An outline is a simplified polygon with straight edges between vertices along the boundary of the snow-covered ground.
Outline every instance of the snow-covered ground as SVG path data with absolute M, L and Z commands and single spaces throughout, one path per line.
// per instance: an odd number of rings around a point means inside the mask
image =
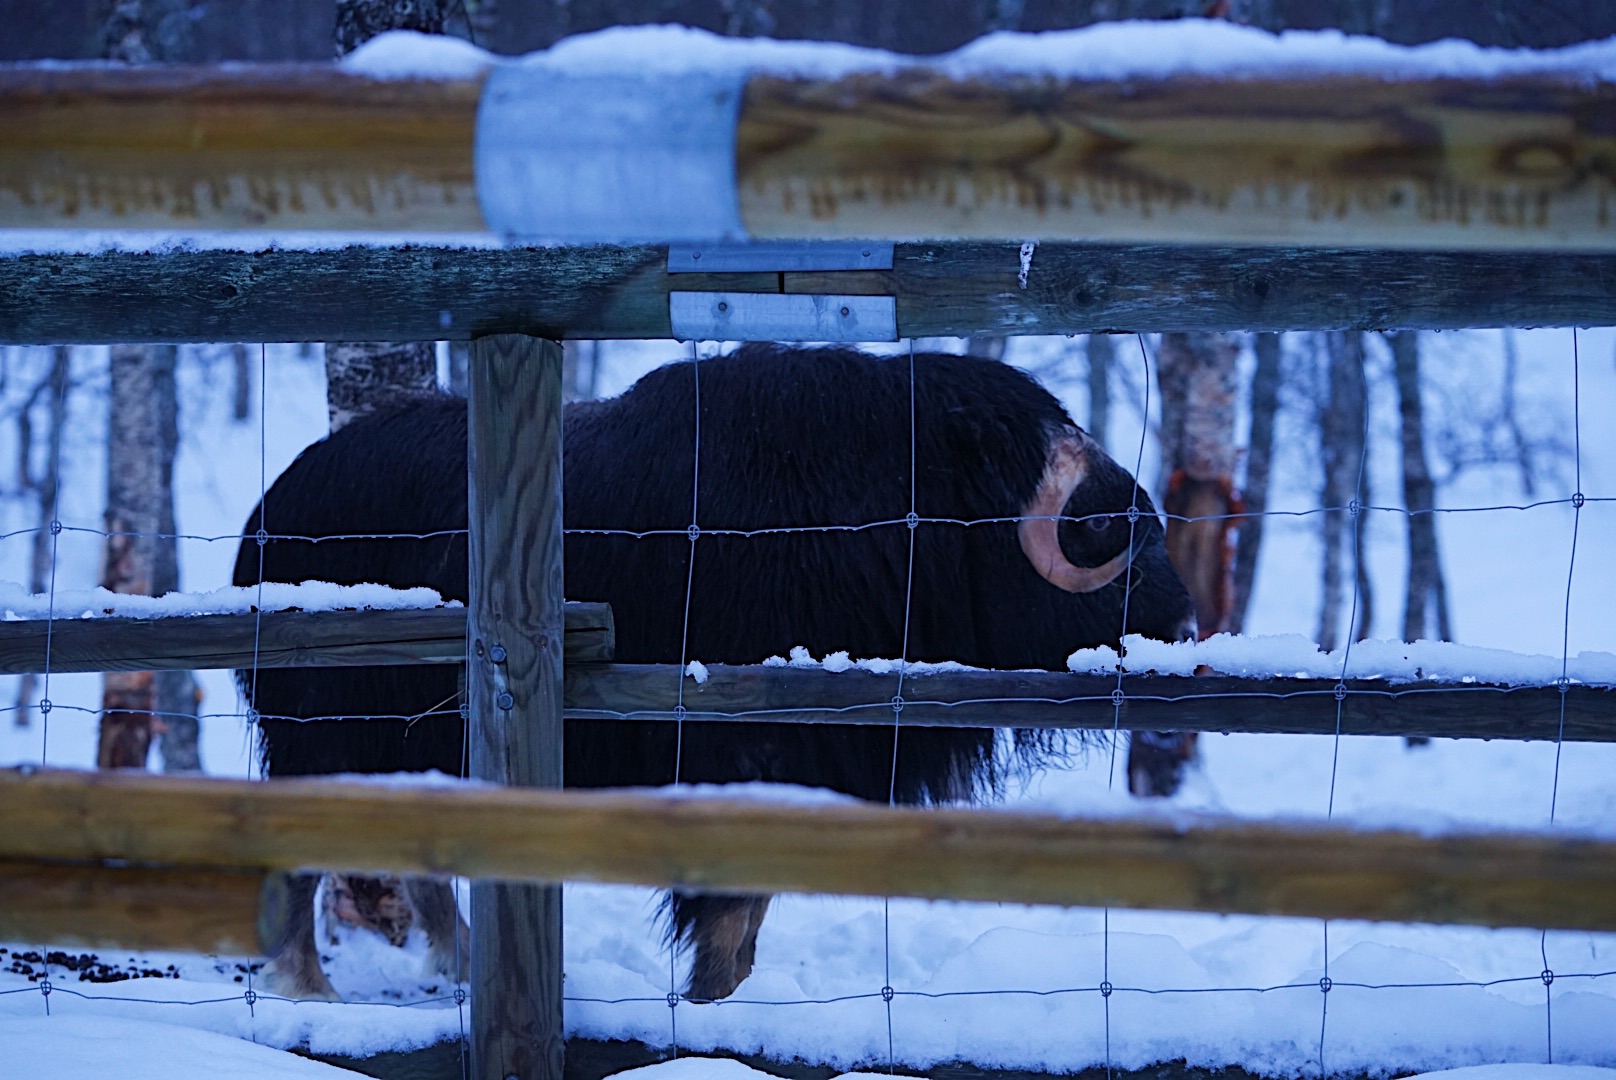
M 856 1069 L 896 1060 L 920 1067 L 953 1060 L 1053 1072 L 1101 1063 L 1130 1068 L 1170 1059 L 1271 1071 L 1427 1069 L 1550 1058 L 1557 1062 L 1616 1067 L 1616 936 L 1177 914 L 781 896 L 759 937 L 757 969 L 731 1002 L 668 1009 L 666 995 L 683 974 L 661 945 L 653 891 L 576 884 L 567 888 L 567 1025 L 574 1034 L 678 1044 L 685 1053 L 727 1048 Z M 423 942 L 395 950 L 373 936 L 342 929 L 329 969 L 347 1004 L 245 1000 L 252 976 L 241 958 L 101 955 L 100 978 L 131 969 L 168 976 L 83 982 L 69 964 L 35 961 L 24 943 L 0 955 L 0 1042 L 32 1059 L 82 1062 L 59 1075 L 94 1075 L 109 1043 L 151 1047 L 169 1077 L 188 1075 L 189 1061 L 229 1061 L 236 1076 L 320 1076 L 313 1066 L 254 1055 L 274 1046 L 360 1054 L 458 1036 L 464 1018 L 449 986 L 422 981 Z M 1397 740 L 1274 736 L 1206 736 L 1202 762 L 1172 806 L 1254 816 L 1325 817 L 1375 820 L 1538 828 L 1555 822 L 1599 827 L 1616 819 L 1616 747 L 1447 741 L 1412 750 Z M 1575 460 L 1565 458 L 1542 480 L 1534 509 L 1473 509 L 1525 503 L 1509 469 L 1474 469 L 1441 491 L 1440 529 L 1460 642 L 1545 656 L 1616 652 L 1616 579 L 1603 570 L 1616 552 L 1611 503 L 1583 507 L 1568 614 L 1568 581 Z M 189 352 L 182 363 L 183 443 L 178 473 L 182 545 L 182 586 L 200 592 L 227 582 L 237 532 L 261 485 L 325 428 L 321 366 L 286 346 L 268 347 L 263 449 L 257 420 L 230 421 L 226 366 Z M 101 398 L 75 394 L 56 581 L 63 592 L 93 586 L 98 570 Z M 1254 633 L 1312 633 L 1317 610 L 1317 517 L 1274 518 L 1249 624 Z M 50 717 L 15 711 L 0 724 L 0 762 L 85 766 L 93 759 L 97 678 L 52 677 Z M 1591 498 L 1616 493 L 1616 435 L 1602 421 L 1616 400 L 1615 333 L 1580 334 L 1581 488 Z M 1108 746 L 1077 753 L 1069 768 L 1028 777 L 1007 795 L 1011 803 L 1113 812 L 1127 807 Z M 1571 333 L 1520 334 L 1523 400 L 1568 436 L 1573 426 Z M 204 673 L 203 761 L 216 775 L 252 776 L 246 730 L 227 674 Z M 1470 332 L 1426 337 L 1430 375 L 1479 387 L 1463 400 L 1479 412 L 1501 335 Z M 1401 616 L 1401 513 L 1373 513 L 1366 544 L 1377 593 L 1375 635 L 1394 638 Z M 1140 453 L 1138 351 L 1121 350 L 1110 449 L 1130 466 Z M 1276 473 L 1275 506 L 1292 510 L 1318 505 L 1304 428 L 1293 418 Z M 1375 378 L 1370 504 L 1398 503 L 1386 380 Z M 689 354 L 673 342 L 612 345 L 602 390 L 614 393 L 653 364 Z M 0 500 L 0 574 L 24 577 L 32 521 L 17 500 Z M 1014 341 L 1009 359 L 1042 368 L 1080 341 Z M 1081 360 L 1072 361 L 1061 384 L 1076 417 L 1086 416 Z M 41 355 L 7 351 L 16 382 Z M 85 349 L 79 373 L 93 380 L 105 356 Z M 676 1078 L 694 1066 L 666 1064 L 645 1075 Z M 1156 475 L 1148 438 L 1142 476 Z M 1433 388 L 1432 410 L 1452 408 Z

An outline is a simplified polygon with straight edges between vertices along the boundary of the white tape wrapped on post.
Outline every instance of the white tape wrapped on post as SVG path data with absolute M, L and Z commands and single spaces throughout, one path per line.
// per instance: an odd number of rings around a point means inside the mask
M 512 240 L 588 243 L 655 243 L 746 239 L 739 212 L 735 172 L 736 129 L 745 74 L 568 75 L 535 64 L 497 65 L 485 84 L 478 114 L 475 150 L 476 187 L 485 221 L 493 232 Z

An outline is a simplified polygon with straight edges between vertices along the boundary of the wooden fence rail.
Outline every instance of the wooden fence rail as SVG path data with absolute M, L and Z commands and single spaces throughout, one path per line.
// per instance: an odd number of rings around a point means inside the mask
M 139 619 L 117 618 L 0 622 L 0 675 L 45 671 L 48 639 L 50 670 L 56 673 L 126 670 L 240 668 L 259 667 L 340 666 L 464 662 L 466 651 L 464 608 L 404 611 L 288 612 Z M 1121 710 L 1115 708 L 1116 675 L 978 670 L 908 676 L 901 716 L 903 726 L 931 726 L 1108 730 L 1149 728 L 1209 732 L 1335 734 L 1337 680 L 1129 674 L 1121 681 Z M 571 602 L 565 606 L 563 715 L 574 721 L 621 718 L 671 719 L 682 700 L 688 719 L 891 725 L 895 676 L 759 665 L 710 665 L 700 684 L 673 665 L 613 664 L 613 628 L 609 605 Z M 1348 679 L 1338 722 L 1341 735 L 1616 742 L 1616 688 L 1576 684 L 1559 687 Z
M 520 332 L 558 338 L 666 338 L 671 336 L 669 293 L 680 290 L 894 295 L 899 336 L 1046 335 L 1108 331 L 1276 331 L 1310 329 L 1428 329 L 1616 325 L 1616 284 L 1606 256 L 1586 253 L 1458 252 L 1049 243 L 1037 246 L 1022 287 L 1019 244 L 959 242 L 896 245 L 890 272 L 667 274 L 664 247 L 568 247 L 490 249 L 432 246 L 246 251 L 204 250 L 0 255 L 0 344 L 468 339 L 481 334 Z
M 1595 930 L 1616 930 L 1616 839 L 1578 835 L 1425 834 L 1302 823 L 1273 824 L 1179 815 L 1090 819 L 1025 813 L 679 797 L 621 792 L 559 792 L 528 789 L 401 787 L 308 780 L 232 781 L 129 774 L 0 771 L 0 860 L 13 860 L 1 875 L 0 936 L 48 932 L 52 919 L 29 906 L 63 896 L 62 889 L 18 888 L 36 873 L 25 862 L 106 864 L 105 881 L 127 881 L 137 867 L 270 871 L 313 867 L 525 881 L 577 880 L 739 891 L 846 894 Z M 120 886 L 76 886 L 88 906 L 133 890 Z M 189 945 L 212 950 L 221 922 L 210 920 Z M 251 911 L 232 917 L 229 926 L 254 925 L 261 900 L 253 894 Z M 171 947 L 189 933 L 173 919 Z
M 1610 211 L 1616 85 L 1571 75 L 1482 79 L 1307 76 L 1232 79 L 1136 78 L 1117 83 L 1010 75 L 955 77 L 919 70 L 820 79 L 749 75 L 586 76 L 511 64 L 470 79 L 376 81 L 326 67 L 236 66 L 225 68 L 15 68 L 0 70 L 0 227 L 71 228 L 470 231 L 578 242 L 651 242 L 734 238 L 1048 239 L 1436 248 L 1611 251 L 1616 242 Z

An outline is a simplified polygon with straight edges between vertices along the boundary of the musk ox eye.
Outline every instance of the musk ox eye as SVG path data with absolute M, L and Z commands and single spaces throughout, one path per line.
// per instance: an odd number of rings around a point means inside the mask
M 1088 519 L 1086 525 L 1091 531 L 1102 532 L 1109 528 L 1111 524 L 1111 518 L 1103 516 Z

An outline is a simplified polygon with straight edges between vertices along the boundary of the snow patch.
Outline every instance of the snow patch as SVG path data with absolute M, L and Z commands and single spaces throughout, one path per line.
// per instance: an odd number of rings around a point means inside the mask
M 1573 684 L 1616 687 L 1616 653 L 1584 652 L 1565 658 L 1433 641 L 1412 642 L 1367 640 L 1327 653 L 1304 635 L 1240 636 L 1219 633 L 1203 641 L 1167 643 L 1133 635 L 1124 638 L 1125 659 L 1108 646 L 1078 650 L 1067 658 L 1068 670 L 1081 673 L 1147 673 L 1189 676 L 1206 667 L 1219 674 L 1251 678 L 1380 679 L 1393 683 L 1420 681 L 1513 685 L 1552 685 L 1564 675 Z
M 35 594 L 17 582 L 0 582 L 0 622 L 34 619 L 81 619 L 114 616 L 134 618 L 151 618 L 221 614 L 247 614 L 259 609 L 265 612 L 362 610 L 411 610 L 463 606 L 459 601 L 446 601 L 434 590 L 424 587 L 399 589 L 373 584 L 345 586 L 311 580 L 300 585 L 267 582 L 260 586 L 225 587 L 200 593 L 173 592 L 161 597 L 119 594 L 100 587 Z

